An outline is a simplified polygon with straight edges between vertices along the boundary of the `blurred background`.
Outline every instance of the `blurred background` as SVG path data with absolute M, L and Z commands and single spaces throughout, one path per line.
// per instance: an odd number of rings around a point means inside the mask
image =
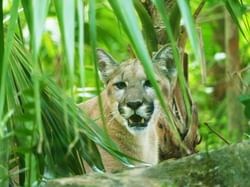
M 223 137 L 227 142 L 234 143 L 249 139 L 250 135 L 250 45 L 250 23 L 250 0 L 236 1 L 227 1 L 207 0 L 195 20 L 194 30 L 198 37 L 198 45 L 202 52 L 202 62 L 197 61 L 195 51 L 189 38 L 185 47 L 185 51 L 188 55 L 188 64 L 189 85 L 193 99 L 197 106 L 199 115 L 200 131 L 202 142 L 197 148 L 198 151 L 205 151 L 215 149 L 227 144 L 217 134 Z M 48 14 L 44 16 L 44 28 L 39 36 L 40 29 L 31 31 L 29 27 L 33 28 L 27 19 L 25 4 L 25 0 L 18 5 L 18 12 L 17 25 L 15 29 L 15 36 L 19 39 L 18 47 L 24 49 L 29 53 L 32 62 L 37 61 L 42 76 L 52 80 L 64 91 L 65 95 L 73 98 L 73 103 L 79 103 L 93 97 L 97 94 L 97 86 L 95 65 L 93 61 L 93 46 L 104 49 L 108 52 L 119 62 L 134 57 L 133 46 L 126 30 L 108 0 L 96 0 L 94 8 L 89 1 L 75 1 L 72 6 L 68 6 L 70 2 L 65 1 L 64 8 L 59 11 L 61 4 L 57 1 L 51 1 L 47 7 Z M 150 40 L 150 36 L 147 32 L 147 17 L 140 16 L 141 11 L 151 13 L 146 1 L 139 1 L 145 9 L 136 8 L 134 13 L 138 16 L 133 19 L 138 21 L 146 43 Z M 4 29 L 6 34 L 11 22 L 11 12 L 14 2 L 10 0 L 4 0 L 2 5 Z M 91 17 L 93 8 L 95 9 L 96 38 L 93 44 L 93 39 L 91 35 Z M 201 0 L 193 0 L 188 3 L 189 10 L 193 15 L 201 4 Z M 155 51 L 153 45 L 159 48 L 161 43 L 151 41 L 152 45 L 147 46 L 151 54 Z M 33 39 L 41 37 L 41 43 L 34 50 Z M 185 21 L 179 14 L 180 18 L 176 17 L 176 24 L 184 25 Z M 178 31 L 174 31 L 177 39 L 179 35 Z

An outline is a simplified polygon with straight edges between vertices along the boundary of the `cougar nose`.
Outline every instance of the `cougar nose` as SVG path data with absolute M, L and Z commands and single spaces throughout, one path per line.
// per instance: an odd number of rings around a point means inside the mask
M 134 110 L 138 109 L 143 103 L 140 101 L 131 101 L 127 103 L 127 106 Z

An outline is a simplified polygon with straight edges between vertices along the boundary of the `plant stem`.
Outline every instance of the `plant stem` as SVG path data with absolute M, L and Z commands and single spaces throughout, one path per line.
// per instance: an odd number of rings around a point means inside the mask
M 211 127 L 210 127 L 208 123 L 205 122 L 204 125 L 207 126 L 210 131 L 211 131 L 222 140 L 227 144 L 230 145 L 230 142 L 228 141 L 221 135 L 217 132 Z

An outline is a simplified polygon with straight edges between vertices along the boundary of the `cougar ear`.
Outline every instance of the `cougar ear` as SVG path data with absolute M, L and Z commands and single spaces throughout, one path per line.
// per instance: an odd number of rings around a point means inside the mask
M 102 80 L 105 84 L 107 84 L 109 80 L 112 73 L 114 72 L 118 65 L 112 57 L 112 56 L 107 53 L 102 49 L 97 49 L 97 59 L 98 65 Z
M 177 77 L 177 72 L 175 64 L 173 57 L 173 54 L 172 47 L 168 45 L 163 46 L 158 52 L 155 53 L 152 60 L 167 77 L 170 80 L 171 84 L 175 84 Z

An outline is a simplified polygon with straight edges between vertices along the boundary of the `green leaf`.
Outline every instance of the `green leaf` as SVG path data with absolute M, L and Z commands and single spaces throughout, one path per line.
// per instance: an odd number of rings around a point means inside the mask
M 170 23 L 174 36 L 175 40 L 177 40 L 180 34 L 180 23 L 181 17 L 179 8 L 177 2 L 174 2 L 174 4 L 171 9 L 170 11 L 169 18 Z
M 4 36 L 3 21 L 3 10 L 2 3 L 4 2 L 0 1 L 0 72 L 2 72 L 2 68 L 3 64 L 2 61 L 3 63 L 4 46 Z M 1 85 L 1 80 L 0 83 Z
M 33 0 L 32 3 L 32 18 L 33 22 L 32 27 L 32 33 L 31 33 L 33 45 L 32 49 L 34 53 L 35 56 L 38 56 L 39 49 L 40 47 L 42 34 L 44 30 L 44 25 L 46 17 L 48 12 L 49 4 L 50 1 L 48 0 Z
M 182 65 L 180 61 L 179 50 L 178 52 L 177 46 L 174 35 L 171 25 L 169 17 L 167 13 L 167 11 L 162 0 L 155 0 L 153 1 L 155 5 L 163 19 L 163 21 L 165 25 L 168 37 L 170 41 L 173 51 L 173 55 L 177 69 L 179 81 L 183 96 L 186 109 L 186 110 L 190 120 L 191 118 L 191 109 L 186 88 L 186 83 L 183 71 L 183 69 Z
M 6 98 L 6 88 L 8 84 L 5 83 L 8 82 L 7 75 L 7 74 L 9 67 L 9 58 L 11 51 L 15 32 L 16 24 L 17 24 L 18 12 L 19 0 L 14 0 L 13 3 L 10 14 L 10 18 L 7 32 L 5 41 L 6 43 L 4 51 L 2 65 L 0 69 L 1 70 L 0 74 L 1 78 L 0 85 L 0 144 L 1 148 L 0 153 L 0 186 L 7 186 L 9 185 L 8 176 L 8 160 L 9 152 L 8 139 L 5 138 L 6 134 L 8 131 L 6 128 L 6 123 L 4 113 L 6 111 L 8 111 L 8 107 L 4 105 L 7 103 Z M 1 3 L 2 5 L 2 0 Z M 3 23 L 2 21 L 1 24 Z
M 33 21 L 32 23 L 32 18 L 31 3 L 30 5 L 31 1 L 29 0 L 22 0 L 22 5 L 24 12 L 26 20 L 26 22 L 28 26 L 30 33 L 32 32 L 32 29 L 33 25 L 32 27 Z
M 84 50 L 83 46 L 84 42 L 84 5 L 82 0 L 77 0 L 77 8 L 78 24 L 79 28 L 78 33 L 78 49 L 80 73 L 80 86 L 83 87 L 85 86 L 85 79 L 84 62 Z
M 89 9 L 89 22 L 90 28 L 89 26 L 90 38 L 90 42 L 92 51 L 91 55 L 93 63 L 94 63 L 95 71 L 95 80 L 97 92 L 98 98 L 98 102 L 99 108 L 101 115 L 101 119 L 104 129 L 105 133 L 104 136 L 107 140 L 111 140 L 110 139 L 107 132 L 105 116 L 104 115 L 103 102 L 101 97 L 100 84 L 98 73 L 98 67 L 96 53 L 96 45 L 97 41 L 96 34 L 96 21 L 95 0 L 91 1 L 90 0 Z M 103 169 L 103 166 L 102 167 Z
M 31 5 L 30 6 L 31 8 L 32 22 L 31 39 L 33 67 L 33 72 L 32 77 L 34 85 L 33 90 L 34 88 L 35 109 L 36 123 L 32 125 L 36 124 L 38 128 L 39 134 L 38 154 L 42 152 L 42 146 L 44 138 L 43 136 L 43 132 L 41 114 L 41 108 L 40 87 L 40 83 L 41 71 L 38 62 L 38 56 L 41 43 L 41 40 L 44 27 L 45 20 L 48 12 L 49 4 L 49 0 L 42 0 L 44 1 L 37 0 L 34 0 L 30 1 Z M 31 169 L 32 165 L 30 162 L 30 167 Z M 33 157 L 30 154 L 29 158 Z M 31 172 L 30 170 L 27 172 Z
M 74 81 L 74 61 L 75 37 L 75 1 L 69 0 L 63 0 L 65 1 L 59 0 L 55 0 L 55 6 L 57 14 L 59 24 L 62 35 L 63 43 L 68 67 L 69 83 L 70 87 L 73 87 Z
M 46 80 L 46 86 L 41 88 L 41 107 L 44 136 L 43 151 L 43 156 L 47 159 L 45 160 L 41 158 L 36 162 L 39 164 L 43 162 L 47 162 L 42 167 L 47 167 L 48 171 L 55 176 L 59 177 L 80 174 L 84 174 L 84 168 L 82 160 L 85 160 L 94 170 L 99 171 L 103 168 L 100 155 L 95 144 L 96 143 L 112 155 L 121 160 L 127 165 L 130 163 L 125 155 L 119 152 L 114 143 L 108 139 L 105 133 L 95 122 L 91 120 L 83 113 L 76 108 L 75 104 L 72 100 L 65 96 L 64 91 L 59 88 L 55 83 L 50 80 Z M 32 69 L 31 62 L 32 61 L 28 52 L 23 50 L 18 40 L 13 49 L 10 62 L 11 62 L 11 72 L 10 76 L 14 75 L 14 80 L 9 84 L 17 86 L 17 90 L 23 90 L 19 94 L 20 102 L 22 105 L 22 109 L 19 114 L 16 114 L 17 118 L 14 124 L 19 125 L 20 123 L 18 116 L 23 115 L 23 111 L 28 117 L 30 108 L 29 104 L 30 100 L 26 98 L 33 96 L 31 91 L 33 85 L 31 81 L 30 73 Z M 35 134 L 32 146 L 36 146 L 39 138 L 36 127 L 31 134 Z M 67 110 L 66 114 L 70 123 L 68 125 L 62 117 L 65 113 L 62 101 L 66 103 Z M 16 132 L 17 138 L 21 143 L 23 140 L 23 135 Z M 30 145 L 19 144 L 20 148 L 28 150 Z M 23 119 L 30 124 L 30 119 Z M 36 149 L 31 153 L 37 155 Z M 71 123 L 75 117 L 75 124 Z M 27 81 L 27 84 L 22 84 Z M 15 104 L 19 106 L 18 103 Z
M 244 7 L 242 3 L 241 4 L 239 0 L 224 0 L 225 6 L 227 10 L 238 27 L 240 31 L 246 40 L 247 40 L 247 38 L 240 23 L 240 22 L 239 18 L 243 18 L 242 17 L 243 14 L 242 9 L 244 9 Z
M 242 95 L 239 97 L 239 101 L 243 104 L 245 105 L 245 110 L 244 111 L 245 115 L 249 120 L 250 118 L 250 95 Z
M 177 0 L 178 5 L 180 10 L 185 27 L 187 31 L 187 33 L 189 37 L 192 48 L 193 48 L 195 57 L 197 62 L 201 62 L 202 56 L 201 49 L 199 48 L 198 41 L 198 37 L 197 33 L 195 29 L 195 25 L 193 19 L 190 7 L 189 8 L 188 1 L 186 0 Z
M 180 142 L 180 138 L 176 128 L 171 114 L 168 109 L 168 107 L 163 96 L 155 78 L 155 75 L 153 71 L 152 72 L 153 67 L 152 62 L 147 50 L 146 46 L 139 28 L 139 26 L 136 20 L 136 16 L 134 12 L 134 9 L 133 4 L 131 0 L 125 1 L 108 0 L 118 18 L 121 22 L 131 42 L 134 49 L 144 68 L 145 73 L 150 81 L 154 88 L 161 105 L 164 113 L 165 113 L 168 119 L 170 127 L 176 138 L 176 140 Z
M 4 51 L 3 62 L 3 63 L 1 75 L 0 100 L 0 121 L 2 120 L 5 101 L 5 91 L 7 79 L 7 75 L 9 64 L 9 56 L 11 52 L 12 45 L 13 43 L 16 25 L 17 24 L 18 12 L 19 0 L 14 0 L 10 15 L 11 15 L 11 17 L 9 23 L 8 30 L 6 36 L 6 41 L 5 39 L 6 45 L 5 45 L 6 47 Z M 1 124 L 0 126 L 0 132 L 1 132 Z M 0 133 L 0 137 L 1 137 L 1 133 Z
M 65 56 L 66 66 L 67 67 L 66 71 L 67 73 L 65 77 L 68 78 L 68 85 L 66 81 L 64 81 L 64 87 L 66 90 L 67 86 L 70 88 L 70 94 L 73 98 L 74 75 L 74 67 L 75 61 L 74 63 L 75 57 L 74 59 L 75 41 L 75 1 L 69 0 L 63 0 L 65 1 L 58 0 L 54 0 L 58 21 L 61 33 Z M 69 144 L 67 148 L 67 154 L 68 154 L 72 151 L 72 147 L 78 140 L 79 133 L 77 131 L 77 125 L 76 119 L 77 121 L 77 116 L 74 112 L 72 116 L 68 115 L 69 110 L 70 110 L 66 100 L 62 99 L 61 101 L 63 106 L 63 114 L 64 122 L 66 126 L 65 130 L 69 137 L 71 133 L 72 128 L 74 132 L 75 133 L 74 138 Z M 88 164 L 92 161 L 87 160 Z

